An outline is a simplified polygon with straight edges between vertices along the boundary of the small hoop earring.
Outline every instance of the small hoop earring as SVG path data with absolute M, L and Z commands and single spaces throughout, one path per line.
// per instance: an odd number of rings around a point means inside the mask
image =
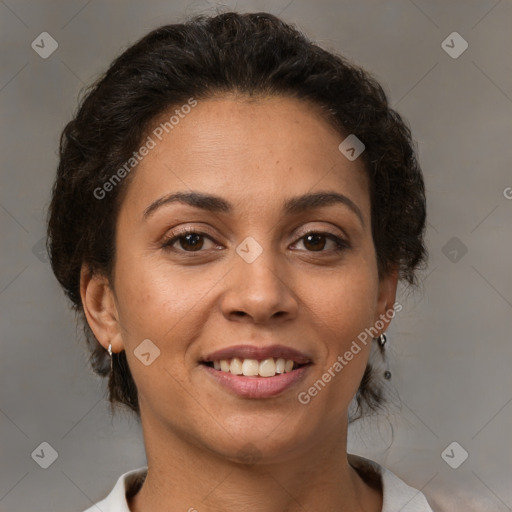
M 112 374 L 113 368 L 113 363 L 112 350 L 112 346 L 113 345 L 109 344 L 108 349 L 108 353 L 110 357 L 110 371 Z
M 386 366 L 387 368 L 384 372 L 384 377 L 386 380 L 390 380 L 392 376 L 392 375 L 389 369 L 389 364 L 385 356 L 385 346 L 387 342 L 387 337 L 385 333 L 382 333 L 377 339 L 381 353 L 383 357 L 386 362 Z

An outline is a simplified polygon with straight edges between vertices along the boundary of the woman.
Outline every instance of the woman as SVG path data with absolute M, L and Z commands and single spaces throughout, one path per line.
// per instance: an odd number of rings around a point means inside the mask
M 96 505 L 103 511 L 159 512 L 164 510 L 215 511 L 431 511 L 425 497 L 378 463 L 347 453 L 347 424 L 383 403 L 382 375 L 376 375 L 368 361 L 373 344 L 384 354 L 385 332 L 395 312 L 397 281 L 417 284 L 416 271 L 426 258 L 424 185 L 409 132 L 399 115 L 389 108 L 382 87 L 363 70 L 316 46 L 297 30 L 269 14 L 229 14 L 194 18 L 186 23 L 159 27 L 124 52 L 88 93 L 74 119 L 66 126 L 61 141 L 60 161 L 47 223 L 52 269 L 83 321 L 96 372 L 109 376 L 110 402 L 128 405 L 141 419 L 148 466 L 122 474 L 109 496 Z M 358 415 L 349 417 L 350 403 L 356 403 Z

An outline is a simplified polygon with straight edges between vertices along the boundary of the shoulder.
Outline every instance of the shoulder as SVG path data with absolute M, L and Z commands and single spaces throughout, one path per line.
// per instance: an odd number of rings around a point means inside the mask
M 141 486 L 147 474 L 147 467 L 145 466 L 127 472 L 121 475 L 118 479 L 113 488 L 106 498 L 95 504 L 83 512 L 98 512 L 99 509 L 103 512 L 130 512 L 126 497 L 136 493 Z
M 408 485 L 392 472 L 388 469 L 374 461 L 354 454 L 347 454 L 349 463 L 354 467 L 364 473 L 366 478 L 371 479 L 380 478 L 383 494 L 383 503 L 382 512 L 395 512 L 399 510 L 402 512 L 433 512 L 426 498 L 422 492 Z

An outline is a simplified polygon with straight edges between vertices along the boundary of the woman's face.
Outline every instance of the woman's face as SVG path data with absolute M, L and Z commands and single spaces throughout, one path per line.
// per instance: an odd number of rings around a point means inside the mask
M 143 425 L 229 459 L 241 458 L 257 446 L 258 457 L 276 461 L 310 449 L 330 437 L 335 439 L 345 427 L 347 409 L 357 390 L 367 363 L 371 342 L 342 367 L 307 404 L 298 400 L 346 353 L 363 330 L 372 326 L 395 302 L 396 276 L 379 280 L 372 236 L 368 184 L 361 158 L 350 162 L 337 147 L 344 138 L 322 118 L 317 108 L 297 99 L 271 97 L 252 101 L 242 97 L 228 96 L 199 102 L 160 140 L 152 134 L 156 145 L 139 164 L 121 207 L 117 224 L 113 314 L 117 321 L 117 332 L 109 337 L 115 353 L 124 349 L 138 390 Z M 271 377 L 239 376 L 223 370 L 215 370 L 212 359 L 231 358 L 263 360 L 284 355 L 285 359 L 299 359 L 273 349 L 268 353 L 250 351 L 278 344 L 301 353 L 311 362 L 297 370 Z M 176 193 L 216 196 L 195 206 L 184 201 L 159 201 Z M 318 192 L 343 196 L 341 200 L 298 200 Z M 233 351 L 210 358 L 213 352 L 234 347 Z M 244 365 L 247 372 L 260 368 L 251 361 Z M 269 361 L 261 367 L 272 373 L 275 369 Z

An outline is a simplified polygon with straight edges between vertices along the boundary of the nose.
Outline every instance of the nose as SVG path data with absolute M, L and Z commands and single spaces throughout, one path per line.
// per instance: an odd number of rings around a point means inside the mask
M 225 317 L 232 321 L 246 321 L 258 324 L 263 324 L 276 321 L 283 322 L 296 317 L 298 309 L 298 302 L 290 272 L 285 272 L 282 265 L 277 265 L 271 250 L 265 250 L 250 264 L 236 254 L 233 269 L 224 277 L 227 284 L 227 290 L 222 299 L 222 311 Z

